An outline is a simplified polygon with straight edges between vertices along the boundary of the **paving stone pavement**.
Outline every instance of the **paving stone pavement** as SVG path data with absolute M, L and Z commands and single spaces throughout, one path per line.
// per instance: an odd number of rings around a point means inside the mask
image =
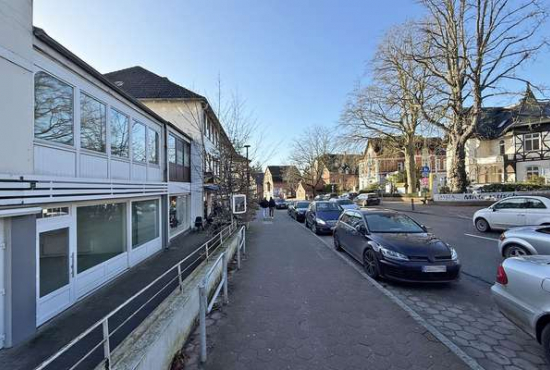
M 185 369 L 264 370 L 277 369 L 313 369 L 317 370 L 340 369 L 470 369 L 457 356 L 364 278 L 350 267 L 299 224 L 283 217 L 277 217 L 271 225 L 254 221 L 247 236 L 249 254 L 241 270 L 230 278 L 230 304 L 209 316 L 207 325 L 208 343 L 208 361 L 200 366 L 198 359 L 198 335 L 194 333 L 182 351 L 185 360 Z

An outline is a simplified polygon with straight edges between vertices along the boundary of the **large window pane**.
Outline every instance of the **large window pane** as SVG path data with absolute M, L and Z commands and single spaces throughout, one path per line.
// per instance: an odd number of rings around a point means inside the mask
M 116 156 L 128 158 L 129 156 L 129 118 L 125 115 L 117 111 L 118 110 L 111 109 L 110 119 L 111 133 L 111 154 Z
M 108 260 L 124 252 L 126 247 L 126 207 L 125 203 L 114 203 L 80 207 L 77 210 L 77 256 L 78 274 L 90 268 Z
M 146 162 L 146 127 L 142 124 L 135 121 L 133 125 L 132 136 L 132 146 L 133 160 L 139 162 Z
M 176 139 L 174 136 L 170 134 L 168 138 L 168 159 L 169 163 L 176 163 Z
M 188 214 L 189 210 L 187 206 L 187 196 L 170 196 L 170 235 L 174 235 L 190 227 L 190 223 Z
M 106 106 L 97 100 L 81 92 L 80 99 L 80 105 L 81 125 L 80 129 L 81 145 L 80 143 L 81 148 L 102 152 L 106 152 Z
M 37 72 L 35 76 L 35 85 L 34 134 L 35 138 L 45 140 L 61 143 L 69 145 L 73 145 L 73 88 L 69 85 L 43 72 Z
M 132 246 L 135 248 L 147 242 L 159 237 L 159 217 L 158 200 L 148 200 L 144 201 L 132 202 Z
M 40 278 L 39 282 L 40 298 L 66 285 L 69 283 L 69 228 L 61 229 L 39 233 L 39 272 Z
M 158 134 L 155 130 L 148 128 L 148 149 L 149 163 L 158 164 L 158 154 L 159 140 L 159 136 Z

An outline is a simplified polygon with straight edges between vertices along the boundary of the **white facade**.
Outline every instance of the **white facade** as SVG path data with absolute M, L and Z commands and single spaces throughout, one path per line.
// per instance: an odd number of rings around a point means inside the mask
M 169 193 L 177 194 L 179 203 L 188 209 L 193 189 L 202 189 L 202 176 L 191 177 L 190 182 L 171 183 L 166 180 L 169 173 L 165 148 L 171 133 L 190 145 L 192 141 L 177 128 L 122 92 L 90 67 L 39 30 L 32 31 L 32 1 L 0 1 L 0 35 L 0 159 L 0 244 L 0 289 L 6 289 L 6 300 L 0 293 L 0 339 L 0 346 L 11 346 L 27 338 L 42 324 L 113 278 L 167 246 L 169 235 Z M 191 212 L 180 212 L 179 232 L 191 228 Z M 195 209 L 202 205 L 202 200 L 198 200 Z

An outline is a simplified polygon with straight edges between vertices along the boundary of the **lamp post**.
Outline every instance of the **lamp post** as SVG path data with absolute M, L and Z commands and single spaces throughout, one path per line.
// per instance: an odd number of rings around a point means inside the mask
M 247 176 L 246 181 L 246 198 L 247 206 L 250 207 L 249 191 L 250 187 L 250 176 L 249 169 L 250 171 L 249 160 L 249 150 L 250 146 L 249 144 L 245 144 L 244 147 L 246 150 L 247 172 L 246 175 Z M 248 222 L 248 218 L 247 216 L 247 220 Z

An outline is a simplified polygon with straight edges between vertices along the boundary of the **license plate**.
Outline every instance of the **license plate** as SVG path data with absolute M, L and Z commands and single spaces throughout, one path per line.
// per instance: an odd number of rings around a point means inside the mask
M 447 270 L 445 265 L 433 265 L 431 266 L 422 266 L 422 271 L 425 272 L 446 272 Z

